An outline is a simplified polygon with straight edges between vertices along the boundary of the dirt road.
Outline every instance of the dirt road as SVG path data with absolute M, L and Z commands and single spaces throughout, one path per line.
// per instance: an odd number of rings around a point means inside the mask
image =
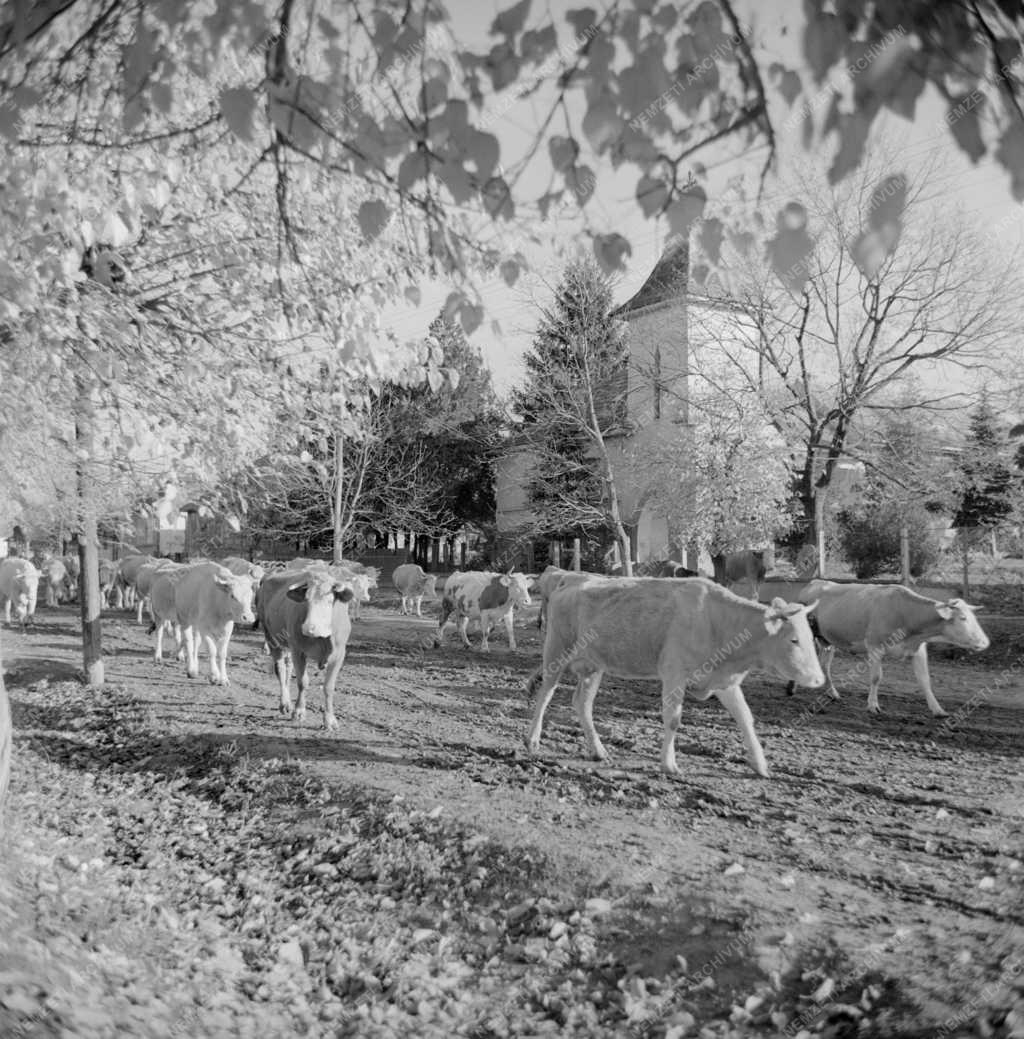
M 564 686 L 549 709 L 541 755 L 533 760 L 521 749 L 530 709 L 522 684 L 541 652 L 537 630 L 527 622 L 517 626 L 518 651 L 509 653 L 498 633 L 488 657 L 450 643 L 437 650 L 428 644 L 434 623 L 371 607 L 356 624 L 335 707 L 342 731 L 330 736 L 321 731 L 322 699 L 314 690 L 305 725 L 278 716 L 275 684 L 255 633 L 241 632 L 232 645 L 229 689 L 187 679 L 178 663 L 153 663 L 150 638 L 125 614 L 112 615 L 104 634 L 109 678 L 143 706 L 148 729 L 166 736 L 166 747 L 227 745 L 254 760 L 292 759 L 304 775 L 434 809 L 510 849 L 540 851 L 545 871 L 581 897 L 608 900 L 600 938 L 634 977 L 685 979 L 687 1005 L 697 1008 L 693 1033 L 625 1012 L 622 1034 L 697 1034 L 702 1021 L 729 1021 L 744 1034 L 924 1035 L 1024 1035 L 1024 675 L 1017 622 L 992 620 L 993 658 L 937 656 L 931 668 L 936 695 L 951 715 L 948 725 L 932 719 L 905 663 L 887 665 L 880 717 L 867 715 L 865 666 L 853 656 L 837 660 L 836 679 L 844 699 L 825 703 L 811 691 L 787 699 L 780 682 L 752 675 L 745 686 L 772 775 L 761 781 L 746 765 L 736 728 L 718 703 L 686 703 L 677 744 L 682 780 L 659 774 L 660 706 L 655 684 L 605 684 L 594 713 L 611 761 L 599 765 L 581 760 L 582 740 Z M 3 633 L 16 726 L 31 711 L 26 686 L 73 676 L 78 667 L 74 610 L 44 611 L 30 634 Z

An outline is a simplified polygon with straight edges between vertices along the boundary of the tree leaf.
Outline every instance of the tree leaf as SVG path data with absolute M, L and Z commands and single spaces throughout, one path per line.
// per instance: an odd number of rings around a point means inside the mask
M 578 205 L 582 208 L 590 199 L 593 195 L 596 187 L 596 176 L 589 166 L 573 167 L 566 174 L 566 182 L 575 195 Z
M 553 168 L 558 172 L 563 172 L 574 165 L 579 154 L 579 145 L 574 138 L 555 135 L 548 140 L 548 148 Z
M 848 35 L 836 15 L 819 11 L 808 17 L 803 36 L 803 48 L 813 73 L 815 82 L 820 84 L 825 76 L 842 54 Z
M 461 308 L 459 312 L 460 322 L 466 334 L 471 335 L 482 323 L 484 315 L 484 311 L 482 306 L 466 303 Z
M 508 286 L 513 286 L 518 279 L 520 271 L 518 263 L 512 258 L 501 263 L 500 268 L 501 275 Z
M 405 289 L 404 294 L 405 298 L 415 305 L 418 306 L 421 302 L 422 294 L 418 286 L 414 285 L 410 285 Z
M 650 217 L 660 212 L 664 206 L 669 196 L 669 187 L 667 183 L 659 179 L 652 178 L 645 174 L 638 181 L 636 191 L 636 197 L 645 217 Z
M 582 122 L 582 129 L 595 151 L 600 153 L 618 140 L 624 123 L 613 100 L 605 94 L 591 104 Z
M 946 119 L 954 138 L 959 146 L 975 165 L 986 154 L 986 146 L 981 136 L 980 119 L 986 100 L 985 95 L 975 92 L 951 100 Z
M 520 2 L 498 14 L 493 21 L 490 28 L 490 35 L 503 35 L 510 38 L 523 30 L 531 5 L 531 0 L 520 0 Z
M 603 270 L 607 273 L 617 272 L 625 269 L 624 257 L 632 255 L 632 249 L 630 243 L 619 232 L 594 237 L 594 252 L 598 262 Z
M 723 223 L 717 218 L 708 218 L 701 223 L 699 234 L 699 242 L 705 254 L 713 264 L 718 264 L 720 259 L 721 246 L 724 234 Z
M 502 217 L 507 220 L 511 220 L 514 215 L 514 208 L 509 187 L 505 180 L 501 177 L 491 177 L 481 190 L 481 195 L 484 206 L 488 213 L 495 219 Z
M 358 222 L 363 234 L 368 241 L 375 239 L 385 228 L 391 216 L 387 206 L 379 200 L 367 200 L 360 205 L 357 216 Z
M 234 87 L 223 90 L 220 95 L 219 102 L 221 113 L 232 133 L 241 140 L 252 141 L 254 133 L 254 118 L 257 102 L 255 95 L 251 90 L 245 87 Z
M 1008 171 L 1011 175 L 1011 189 L 1014 196 L 1018 201 L 1024 201 L 1024 127 L 1015 119 L 1003 134 L 996 152 L 996 158 Z
M 692 185 L 680 193 L 679 197 L 666 209 L 666 215 L 672 233 L 688 236 L 693 225 L 702 218 L 707 199 L 705 191 L 698 185 Z

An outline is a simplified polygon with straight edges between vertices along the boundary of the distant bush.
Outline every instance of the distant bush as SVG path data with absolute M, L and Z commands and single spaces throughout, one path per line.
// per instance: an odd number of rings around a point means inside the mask
M 858 579 L 865 579 L 889 572 L 899 572 L 901 566 L 900 519 L 896 508 L 883 505 L 871 510 L 841 512 L 838 516 L 838 534 L 843 554 Z M 928 514 L 923 510 L 911 512 L 908 518 L 910 549 L 910 568 L 912 576 L 919 577 L 939 560 L 941 552 L 938 542 L 930 530 Z

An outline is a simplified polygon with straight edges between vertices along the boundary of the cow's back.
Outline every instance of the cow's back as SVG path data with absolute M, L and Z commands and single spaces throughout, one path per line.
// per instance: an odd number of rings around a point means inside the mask
M 421 586 L 426 574 L 419 564 L 407 563 L 396 567 L 392 574 L 392 583 L 396 590 L 404 594 L 417 591 Z
M 182 623 L 188 625 L 205 625 L 216 619 L 212 614 L 215 594 L 214 579 L 218 574 L 231 576 L 228 570 L 216 563 L 205 561 L 188 565 L 180 575 L 175 585 L 175 605 Z
M 712 631 L 712 614 L 720 614 L 709 600 L 717 594 L 748 608 L 751 604 L 703 578 L 676 579 L 671 582 L 658 578 L 593 578 L 578 580 L 564 578 L 548 602 L 549 638 L 556 638 L 558 645 L 589 661 L 595 667 L 621 677 L 646 678 L 656 677 L 664 653 L 668 651 L 687 669 L 699 668 L 732 631 Z
M 38 587 L 39 571 L 29 560 L 19 557 L 12 557 L 0 561 L 0 594 L 9 597 L 16 588 L 23 586 L 30 589 L 33 583 Z

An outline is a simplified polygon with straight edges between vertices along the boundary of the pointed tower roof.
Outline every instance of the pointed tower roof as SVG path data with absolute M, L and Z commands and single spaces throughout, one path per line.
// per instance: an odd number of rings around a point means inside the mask
M 630 313 L 651 305 L 686 299 L 689 278 L 689 243 L 686 237 L 674 234 L 669 239 L 663 254 L 638 292 L 615 311 L 616 316 L 628 317 Z

